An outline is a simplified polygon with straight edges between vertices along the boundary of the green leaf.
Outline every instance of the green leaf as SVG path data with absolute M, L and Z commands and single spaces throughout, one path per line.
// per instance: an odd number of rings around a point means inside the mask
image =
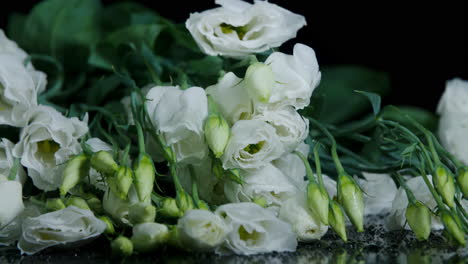
M 348 65 L 340 65 L 342 66 L 326 67 L 322 67 L 322 79 L 320 85 L 314 92 L 314 96 L 324 95 L 324 100 L 322 110 L 318 120 L 336 124 L 353 118 L 369 109 L 369 105 L 366 98 L 354 92 L 356 90 L 374 93 L 378 94 L 382 96 L 388 93 L 390 89 L 390 80 L 388 74 L 386 73 L 358 66 Z
M 428 110 L 413 106 L 398 106 L 394 107 L 388 107 L 384 108 L 382 114 L 382 118 L 395 121 L 400 123 L 404 126 L 414 131 L 418 131 L 412 124 L 411 120 L 405 117 L 405 114 L 409 116 L 427 129 L 433 132 L 436 130 L 438 123 L 438 119 L 436 115 Z
M 17 27 L 23 24 L 23 33 L 21 38 L 14 36 L 14 40 L 18 41 L 20 45 L 31 53 L 39 53 L 53 56 L 63 62 L 66 68 L 79 69 L 86 63 L 92 46 L 99 39 L 99 20 L 100 2 L 97 0 L 46 0 L 36 5 L 32 10 L 23 23 L 12 20 Z
M 144 24 L 164 24 L 167 20 L 160 16 L 154 11 L 143 6 L 137 3 L 131 2 L 120 2 L 108 6 L 103 10 L 102 15 L 102 29 L 105 34 L 110 33 L 125 27 L 133 25 Z
M 378 115 L 380 111 L 381 105 L 381 97 L 377 94 L 369 92 L 362 91 L 356 90 L 355 92 L 362 94 L 368 98 L 371 103 L 373 109 L 374 115 Z
M 153 47 L 156 39 L 161 32 L 165 26 L 158 24 L 153 24 L 147 25 L 141 24 L 143 25 L 134 25 L 125 27 L 114 32 L 110 34 L 105 38 L 104 42 L 111 43 L 116 46 L 121 44 L 132 43 L 138 46 L 144 43 L 149 47 Z

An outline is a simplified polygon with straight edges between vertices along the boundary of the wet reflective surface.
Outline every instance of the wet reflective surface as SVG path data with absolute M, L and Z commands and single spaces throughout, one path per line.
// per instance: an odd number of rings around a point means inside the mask
M 234 263 L 257 264 L 270 263 L 274 264 L 291 263 L 335 263 L 339 264 L 362 263 L 402 263 L 415 264 L 438 263 L 468 263 L 468 248 L 451 247 L 440 232 L 431 235 L 430 240 L 426 242 L 418 242 L 410 231 L 395 231 L 391 232 L 385 231 L 382 222 L 382 218 L 369 219 L 365 233 L 357 233 L 350 230 L 348 243 L 344 243 L 330 231 L 322 240 L 307 244 L 301 244 L 295 253 L 275 253 L 251 256 L 218 256 L 213 254 L 201 253 L 192 254 L 180 251 L 168 250 L 161 251 L 148 255 L 133 256 L 125 261 L 125 263 L 172 263 L 176 264 L 207 263 L 218 263 L 229 264 Z M 100 263 L 119 263 L 119 261 L 110 259 L 110 253 L 105 239 L 100 239 L 91 244 L 79 249 L 57 250 L 50 250 L 34 256 L 19 256 L 19 252 L 14 248 L 0 248 L 0 263 L 85 263 L 89 264 Z

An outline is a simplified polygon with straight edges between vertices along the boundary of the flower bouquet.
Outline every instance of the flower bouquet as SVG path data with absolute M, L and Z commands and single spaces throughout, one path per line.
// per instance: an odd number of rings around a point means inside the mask
M 267 1 L 216 0 L 217 8 L 191 14 L 184 25 L 176 24 L 139 4 L 122 2 L 103 7 L 98 0 L 46 0 L 37 4 L 29 14 L 10 16 L 7 36 L 0 29 L 0 245 L 16 245 L 19 254 L 32 255 L 47 249 L 77 247 L 100 237 L 108 240 L 114 257 L 124 258 L 133 254 L 152 253 L 171 247 L 188 251 L 246 255 L 273 252 L 295 251 L 299 242 L 305 243 L 321 239 L 327 232 L 333 232 L 346 242 L 350 228 L 365 233 L 365 216 L 385 214 L 387 229 L 411 229 L 418 240 L 430 239 L 431 230 L 443 229 L 447 243 L 464 246 L 467 232 L 468 161 L 462 139 L 466 129 L 460 121 L 467 117 L 468 82 L 457 79 L 449 81 L 439 105 L 441 129 L 437 137 L 433 134 L 431 124 L 415 112 L 390 106 L 382 107 L 378 91 L 387 89 L 386 76 L 372 70 L 355 67 L 336 67 L 322 74 L 314 50 L 303 44 L 295 44 L 291 53 L 284 53 L 278 48 L 307 24 L 305 18 Z M 373 111 L 357 118 L 349 113 L 367 106 Z M 357 79 L 361 90 L 342 90 Z M 343 109 L 339 112 L 329 106 L 332 100 Z M 333 96 L 343 92 L 349 97 L 342 101 Z

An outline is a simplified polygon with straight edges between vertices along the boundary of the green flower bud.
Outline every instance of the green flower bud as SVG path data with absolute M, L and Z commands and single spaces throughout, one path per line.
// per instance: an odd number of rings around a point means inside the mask
M 230 129 L 228 124 L 226 120 L 220 115 L 216 114 L 211 114 L 208 118 L 205 123 L 204 130 L 206 141 L 209 147 L 217 158 L 221 157 L 227 144 L 229 140 L 230 134 Z
M 56 211 L 64 209 L 66 207 L 62 200 L 59 198 L 51 198 L 46 200 L 46 206 L 47 210 L 52 211 Z
M 338 203 L 332 200 L 331 200 L 329 204 L 328 219 L 328 221 L 330 225 L 333 229 L 340 237 L 343 241 L 347 242 L 347 237 L 345 223 L 345 218 L 342 209 Z
M 198 209 L 205 210 L 211 211 L 210 210 L 210 208 L 208 204 L 202 200 L 198 200 L 196 203 Z
M 103 207 L 102 203 L 100 199 L 93 195 L 94 196 L 87 197 L 86 201 L 88 205 L 91 209 L 94 212 L 98 213 L 102 213 L 103 211 Z
M 91 166 L 96 170 L 101 173 L 108 175 L 113 175 L 119 168 L 118 164 L 114 161 L 112 154 L 106 151 L 101 151 L 94 153 L 92 157 L 91 158 Z
M 124 258 L 129 256 L 132 255 L 133 251 L 133 244 L 131 240 L 126 237 L 122 236 L 119 236 L 119 237 L 112 241 L 111 243 L 112 255 L 116 257 L 122 257 Z
M 139 202 L 141 203 L 132 204 L 129 209 L 129 219 L 132 224 L 137 224 L 149 222 L 153 222 L 155 221 L 156 213 L 156 209 L 153 205 Z
M 118 196 L 122 199 L 126 199 L 129 190 L 133 182 L 133 173 L 131 169 L 125 166 L 121 166 L 113 177 L 108 178 L 107 180 L 111 190 Z
M 133 244 L 136 251 L 141 252 L 149 252 L 154 250 L 158 248 L 162 245 L 166 244 L 169 239 L 169 231 L 167 226 L 162 224 L 156 223 L 145 223 L 141 224 L 133 226 L 133 234 L 131 240 Z
M 250 97 L 256 101 L 263 103 L 268 103 L 271 93 L 272 89 L 275 84 L 275 77 L 273 72 L 270 66 L 259 62 L 250 65 L 247 70 L 244 79 L 246 88 Z
M 115 234 L 115 230 L 114 225 L 112 221 L 109 217 L 105 216 L 99 216 L 101 217 L 97 217 L 101 220 L 106 224 L 105 234 L 111 235 Z
M 465 168 L 463 168 L 459 170 L 459 171 L 457 179 L 458 184 L 465 198 L 468 199 L 468 170 Z
M 155 179 L 155 170 L 153 162 L 151 158 L 146 154 L 141 154 L 136 165 L 134 169 L 135 182 L 134 183 L 138 196 L 141 201 L 147 200 L 150 196 L 153 190 L 154 183 Z
M 83 198 L 79 197 L 73 196 L 69 198 L 68 199 L 66 203 L 67 206 L 72 206 L 72 205 L 82 209 L 89 210 L 91 210 L 89 206 L 86 201 Z
M 307 201 L 308 207 L 314 215 L 318 217 L 323 224 L 328 225 L 329 205 L 329 199 L 327 191 L 316 183 L 310 181 L 307 188 Z
M 406 218 L 410 227 L 415 234 L 418 240 L 427 240 L 431 232 L 431 213 L 429 209 L 425 205 L 418 201 L 417 202 L 408 206 L 406 210 Z
M 60 195 L 64 196 L 68 191 L 74 187 L 85 177 L 89 174 L 90 164 L 87 156 L 83 153 L 84 154 L 77 155 L 72 158 L 67 162 L 63 172 L 63 181 L 60 187 Z
M 188 211 L 194 209 L 194 205 L 192 197 L 189 194 L 182 190 L 178 191 L 177 190 L 176 202 L 177 200 L 177 205 L 180 210 L 183 214 Z
M 162 205 L 158 212 L 158 214 L 164 217 L 171 218 L 178 218 L 182 216 L 183 216 L 183 214 L 177 205 L 177 203 L 175 199 L 171 198 L 165 198 L 162 203 Z
M 252 200 L 252 202 L 257 204 L 262 207 L 265 208 L 267 207 L 268 203 L 265 197 L 260 197 L 260 196 L 258 197 L 254 197 Z
M 363 232 L 364 228 L 363 229 L 364 208 L 363 195 L 361 190 L 353 180 L 350 176 L 345 173 L 339 176 L 338 185 L 338 198 L 346 213 L 357 230 L 359 232 Z
M 465 238 L 465 234 L 461 225 L 460 221 L 457 216 L 453 214 L 446 210 L 442 210 L 441 214 L 441 218 L 444 225 L 449 234 L 456 240 L 459 244 L 464 246 L 466 243 Z
M 454 203 L 455 187 L 453 176 L 446 168 L 442 166 L 438 166 L 435 171 L 434 182 L 434 186 L 437 191 L 442 197 L 444 201 L 448 206 L 452 208 L 454 207 Z

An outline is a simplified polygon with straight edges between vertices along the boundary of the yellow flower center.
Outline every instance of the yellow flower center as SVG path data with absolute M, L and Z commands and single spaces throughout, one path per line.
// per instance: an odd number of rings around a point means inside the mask
M 266 141 L 261 141 L 255 144 L 251 144 L 245 147 L 244 150 L 249 153 L 253 155 L 254 154 L 258 153 L 262 148 L 265 142 Z
M 243 40 L 244 37 L 247 32 L 247 30 L 245 26 L 243 27 L 239 27 L 224 23 L 220 24 L 221 31 L 225 34 L 229 34 L 233 32 L 236 32 L 240 40 Z
M 248 242 L 248 244 L 255 244 L 256 240 L 257 242 L 261 236 L 262 235 L 258 232 L 254 230 L 252 232 L 248 232 L 244 227 L 245 226 L 240 226 L 240 227 L 238 230 L 240 239 L 246 242 Z
M 45 140 L 37 143 L 38 151 L 46 161 L 50 161 L 54 160 L 54 154 L 60 149 L 60 145 L 54 141 L 52 140 Z

